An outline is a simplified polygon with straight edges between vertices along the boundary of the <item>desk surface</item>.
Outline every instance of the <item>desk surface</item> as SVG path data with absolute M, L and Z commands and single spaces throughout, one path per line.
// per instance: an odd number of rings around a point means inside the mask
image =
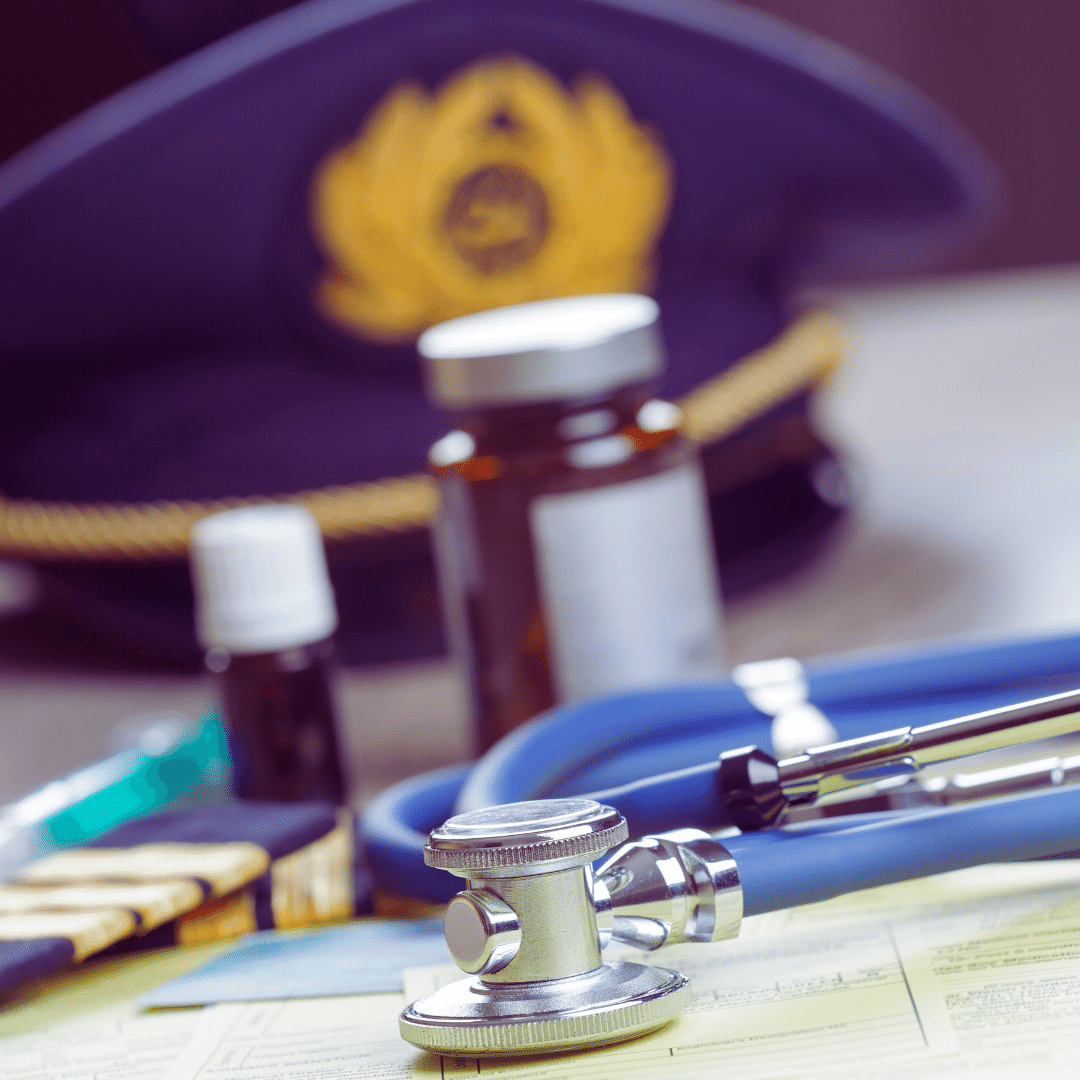
M 1080 382 L 1080 270 L 1065 270 L 841 295 L 836 300 L 850 329 L 850 362 L 819 402 L 819 422 L 850 455 L 859 489 L 857 513 L 831 549 L 804 573 L 732 604 L 727 612 L 731 649 L 735 661 L 790 655 L 806 658 L 934 638 L 1025 634 L 1080 625 L 1080 436 L 1075 419 Z M 109 734 L 120 717 L 157 708 L 198 712 L 210 694 L 196 677 L 59 672 L 0 661 L 0 805 L 109 750 Z M 346 673 L 341 691 L 356 799 L 363 802 L 382 786 L 413 772 L 468 757 L 464 697 L 449 664 L 438 661 Z
M 87 966 L 82 987 L 61 980 L 39 991 L 19 1009 L 0 1017 L 0 1074 L 11 1080 L 96 1080 L 123 1076 L 138 1080 L 371 1080 L 488 1075 L 513 1080 L 651 1080 L 668 1072 L 685 1080 L 788 1080 L 795 1075 L 809 1080 L 907 1080 L 916 1073 L 925 1080 L 1075 1076 L 1075 1026 L 1080 1014 L 1080 906 L 1077 901 L 1080 866 L 1068 861 L 975 868 L 855 893 L 819 904 L 747 918 L 738 940 L 675 947 L 632 958 L 674 968 L 690 976 L 694 999 L 684 1015 L 650 1035 L 616 1047 L 569 1055 L 518 1060 L 437 1058 L 417 1051 L 399 1039 L 396 1016 L 405 1002 L 461 976 L 455 969 L 423 968 L 404 972 L 405 993 L 221 1004 L 200 1015 L 190 1010 L 137 1013 L 131 1000 L 153 983 L 207 957 L 207 950 L 178 950 L 138 963 Z

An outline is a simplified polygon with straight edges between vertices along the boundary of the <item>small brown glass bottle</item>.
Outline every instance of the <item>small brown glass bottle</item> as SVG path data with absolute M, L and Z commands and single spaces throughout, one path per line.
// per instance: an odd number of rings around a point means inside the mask
M 679 408 L 652 397 L 662 364 L 655 302 L 642 296 L 610 295 L 567 298 L 498 309 L 435 326 L 419 339 L 431 398 L 454 415 L 459 426 L 433 446 L 428 458 L 442 497 L 435 544 L 449 638 L 471 686 L 479 751 L 524 721 L 551 705 L 627 689 L 715 676 L 724 670 L 722 623 L 711 536 L 696 448 L 679 434 Z
M 192 533 L 192 562 L 200 639 L 206 649 L 206 666 L 217 678 L 233 762 L 235 791 L 238 797 L 279 801 L 327 800 L 340 806 L 345 798 L 331 680 L 336 612 L 317 525 L 307 511 L 295 506 L 261 506 L 216 514 L 198 523 Z

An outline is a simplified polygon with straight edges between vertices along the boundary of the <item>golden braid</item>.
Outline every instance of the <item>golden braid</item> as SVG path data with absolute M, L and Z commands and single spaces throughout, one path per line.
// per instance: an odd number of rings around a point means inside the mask
M 286 495 L 207 501 L 166 501 L 132 504 L 44 502 L 0 498 L 0 554 L 35 558 L 127 560 L 165 559 L 186 556 L 190 531 L 196 520 L 222 510 L 269 501 L 296 503 L 310 509 L 327 539 L 355 538 L 427 526 L 437 507 L 437 495 L 431 479 L 422 473 L 379 481 L 319 489 Z M 684 413 L 684 434 L 701 444 L 711 442 L 728 434 L 777 403 L 824 380 L 837 368 L 841 351 L 841 335 L 836 317 L 826 311 L 804 316 L 774 342 L 687 394 L 679 403 Z

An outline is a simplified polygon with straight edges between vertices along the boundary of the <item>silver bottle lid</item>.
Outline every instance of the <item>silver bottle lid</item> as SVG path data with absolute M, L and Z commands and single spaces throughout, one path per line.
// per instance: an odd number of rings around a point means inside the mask
M 508 804 L 470 811 L 452 818 L 432 832 L 424 853 L 426 864 L 444 869 L 477 871 L 572 862 L 584 864 L 625 840 L 628 834 L 626 822 L 616 810 L 589 799 L 568 798 Z
M 633 294 L 603 294 L 567 297 L 499 308 L 454 319 L 429 328 L 420 338 L 417 346 L 423 359 L 428 395 L 434 403 L 445 408 L 523 404 L 589 396 L 653 378 L 663 372 L 663 348 L 656 323 L 660 309 L 650 297 Z

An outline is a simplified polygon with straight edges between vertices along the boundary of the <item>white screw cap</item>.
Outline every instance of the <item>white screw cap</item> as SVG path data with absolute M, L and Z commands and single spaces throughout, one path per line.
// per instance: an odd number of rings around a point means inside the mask
M 219 647 L 231 653 L 246 654 L 277 651 L 323 640 L 335 631 L 338 620 L 321 535 L 312 514 L 296 505 L 267 505 L 222 512 L 198 521 L 191 533 L 191 563 L 196 602 L 196 627 L 203 648 Z

